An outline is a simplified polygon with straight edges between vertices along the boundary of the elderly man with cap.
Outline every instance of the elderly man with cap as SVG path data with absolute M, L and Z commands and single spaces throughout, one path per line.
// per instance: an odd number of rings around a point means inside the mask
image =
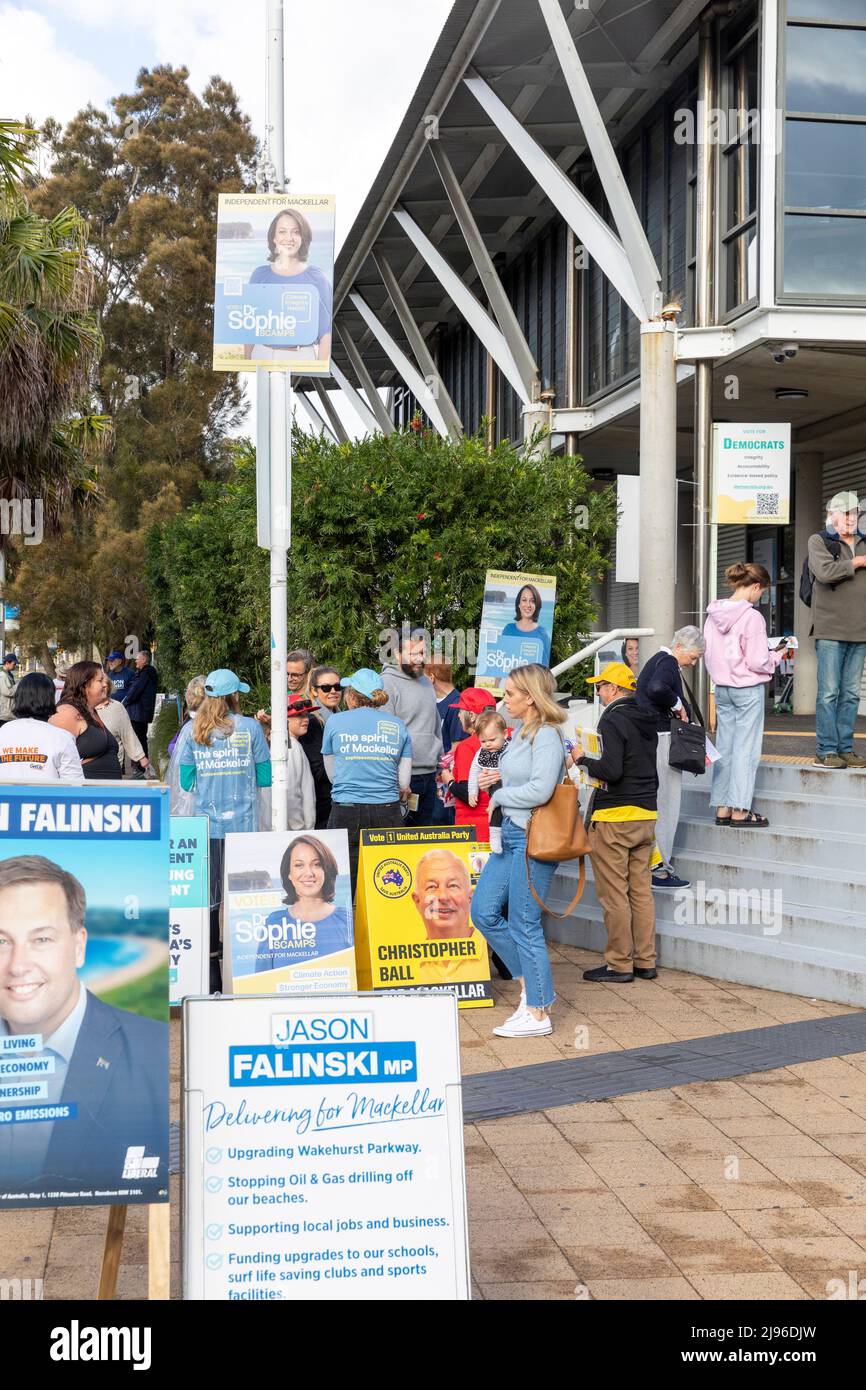
M 121 702 L 130 684 L 136 675 L 135 669 L 127 663 L 122 651 L 115 649 L 108 654 L 105 664 L 105 669 L 110 685 L 110 698 Z
M 0 674 L 0 725 L 14 718 L 13 701 L 17 685 L 16 674 L 18 659 L 15 653 L 10 653 L 5 656 Z
M 861 505 L 855 492 L 839 492 L 828 503 L 825 530 L 808 538 L 808 566 L 813 579 L 812 602 L 818 673 L 818 689 L 816 710 L 817 766 L 838 769 L 866 767 L 866 760 L 854 752 L 854 734 L 866 648 L 866 581 L 858 577 L 866 567 L 866 541 L 858 528 Z
M 650 869 L 657 818 L 657 723 L 654 711 L 642 709 L 634 697 L 636 685 L 634 674 L 624 663 L 612 662 L 589 682 L 597 685 L 603 709 L 597 728 L 603 746 L 600 758 L 590 759 L 577 750 L 568 760 L 585 768 L 590 776 L 604 784 L 594 789 L 588 812 L 590 853 L 597 896 L 602 907 L 608 939 L 604 965 L 584 972 L 583 979 L 594 982 L 631 983 L 636 975 L 643 980 L 657 977 L 655 918 Z

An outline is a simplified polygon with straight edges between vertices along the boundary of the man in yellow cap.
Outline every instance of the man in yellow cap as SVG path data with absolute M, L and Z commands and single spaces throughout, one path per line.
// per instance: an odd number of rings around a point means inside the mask
M 590 853 L 597 895 L 603 909 L 608 940 L 604 965 L 584 972 L 584 980 L 629 984 L 634 978 L 651 979 L 657 977 L 655 919 L 650 870 L 657 813 L 657 732 L 655 714 L 641 709 L 634 698 L 635 674 L 622 662 L 609 663 L 590 683 L 597 684 L 603 711 L 598 726 L 603 751 L 601 757 L 593 760 L 579 752 L 573 761 L 606 785 L 595 788 L 589 810 Z

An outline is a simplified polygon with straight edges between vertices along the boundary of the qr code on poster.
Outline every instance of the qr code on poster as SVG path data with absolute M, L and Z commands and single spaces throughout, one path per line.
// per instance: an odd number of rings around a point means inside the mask
M 756 514 L 759 516 L 776 516 L 779 512 L 779 496 L 778 492 L 760 492 L 756 494 Z

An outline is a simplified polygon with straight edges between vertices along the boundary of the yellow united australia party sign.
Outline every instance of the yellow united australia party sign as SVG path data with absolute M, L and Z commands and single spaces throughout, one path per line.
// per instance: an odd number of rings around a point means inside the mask
M 455 993 L 461 1008 L 493 1006 L 487 943 L 471 922 L 470 909 L 472 896 L 490 849 L 486 844 L 478 844 L 474 826 L 437 828 L 362 830 L 356 911 L 356 956 L 359 989 L 407 989 Z

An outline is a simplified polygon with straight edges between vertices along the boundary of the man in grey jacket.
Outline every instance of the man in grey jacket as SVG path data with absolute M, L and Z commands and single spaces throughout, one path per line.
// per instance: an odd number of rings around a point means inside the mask
M 424 674 L 426 637 L 423 629 L 403 629 L 397 666 L 383 666 L 382 680 L 389 699 L 387 708 L 404 722 L 410 733 L 412 745 L 412 772 L 410 795 L 418 798 L 416 808 L 405 817 L 407 825 L 432 825 L 437 792 L 435 774 L 443 747 L 440 717 L 434 687 Z
M 813 577 L 812 602 L 818 673 L 818 690 L 816 710 L 817 754 L 813 765 L 837 769 L 866 767 L 866 759 L 854 752 L 854 734 L 866 648 L 866 578 L 859 578 L 866 567 L 866 540 L 858 531 L 860 503 L 855 492 L 840 492 L 828 503 L 826 532 L 813 534 L 808 541 L 808 563 Z

